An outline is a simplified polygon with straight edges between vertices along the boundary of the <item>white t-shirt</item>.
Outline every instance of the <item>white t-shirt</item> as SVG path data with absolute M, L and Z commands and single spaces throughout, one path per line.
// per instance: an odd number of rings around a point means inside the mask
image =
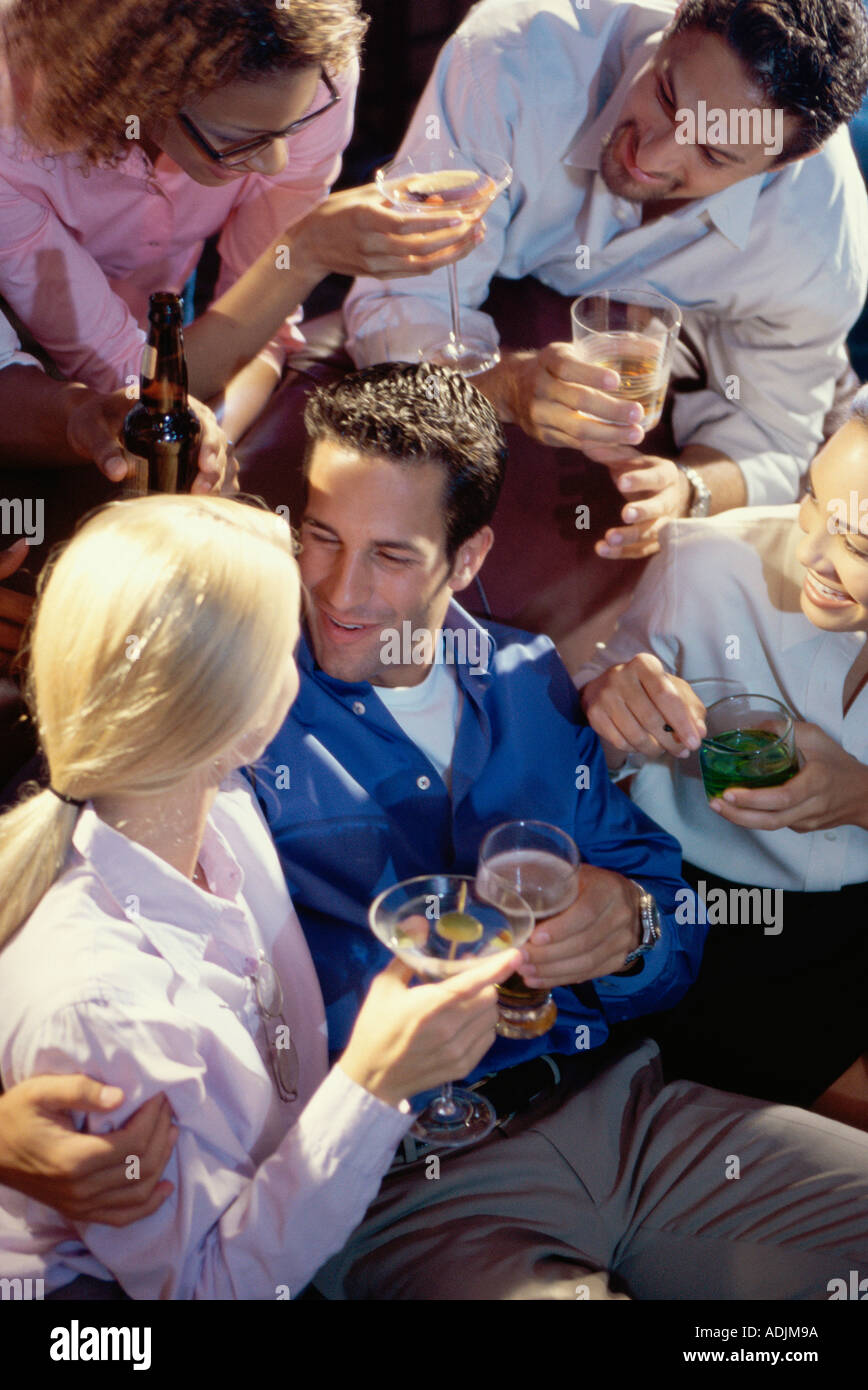
M 445 783 L 449 787 L 451 765 L 463 697 L 451 666 L 435 660 L 428 674 L 420 684 L 409 687 L 376 687 L 376 693 L 404 732 L 430 760 Z

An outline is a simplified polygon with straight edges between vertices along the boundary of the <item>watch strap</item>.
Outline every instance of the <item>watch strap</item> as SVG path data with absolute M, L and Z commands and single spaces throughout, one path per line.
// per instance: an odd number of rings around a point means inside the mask
M 654 897 L 640 884 L 634 880 L 630 880 L 638 890 L 639 896 L 638 908 L 640 917 L 641 935 L 640 945 L 627 955 L 624 966 L 629 966 L 653 949 L 661 935 L 659 913 Z
M 711 502 L 711 493 L 700 472 L 688 465 L 680 463 L 676 465 L 685 476 L 691 488 L 691 495 L 688 513 L 690 518 L 703 518 L 709 515 Z

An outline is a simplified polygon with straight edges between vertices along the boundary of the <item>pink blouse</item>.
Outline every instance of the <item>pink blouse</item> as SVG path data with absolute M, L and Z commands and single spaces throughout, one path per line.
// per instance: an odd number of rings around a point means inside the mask
M 98 166 L 83 172 L 75 155 L 49 157 L 22 150 L 14 133 L 0 135 L 0 291 L 66 376 L 108 393 L 139 377 L 149 295 L 161 289 L 180 293 L 197 264 L 206 239 L 218 231 L 222 265 L 216 295 L 226 291 L 285 228 L 298 222 L 325 199 L 340 170 L 341 157 L 352 131 L 358 68 L 357 62 L 336 79 L 343 100 L 288 141 L 288 166 L 274 178 L 255 173 L 214 188 L 199 185 L 163 152 L 154 166 L 137 143 L 115 168 Z M 267 353 L 280 371 L 285 356 L 304 341 L 296 326 L 300 309 L 286 321 Z M 320 82 L 311 107 L 324 105 L 328 93 Z

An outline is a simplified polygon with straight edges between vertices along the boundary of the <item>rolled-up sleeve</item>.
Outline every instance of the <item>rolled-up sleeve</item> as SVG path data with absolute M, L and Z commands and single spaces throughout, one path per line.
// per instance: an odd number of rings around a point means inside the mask
M 218 241 L 221 269 L 216 288 L 217 297 L 226 291 L 281 234 L 303 220 L 315 208 L 325 201 L 341 170 L 342 155 L 352 135 L 359 66 L 356 60 L 335 80 L 341 99 L 331 110 L 287 141 L 287 166 L 275 179 L 256 176 L 247 180 Z M 279 376 L 287 355 L 298 349 L 305 341 L 299 326 L 304 315 L 300 306 L 287 319 L 259 356 L 273 365 Z M 314 103 L 326 101 L 326 88 L 321 84 Z
M 28 329 L 68 378 L 81 381 L 97 390 L 110 392 L 124 385 L 129 376 L 138 379 L 145 336 L 121 298 L 115 294 L 101 268 L 50 207 L 29 197 L 0 173 L 0 290 Z
M 150 1097 L 165 1092 L 180 1134 L 164 1175 L 175 1188 L 156 1213 L 121 1229 L 90 1222 L 75 1228 L 83 1244 L 134 1299 L 222 1299 L 267 1300 L 298 1295 L 324 1261 L 340 1247 L 363 1216 L 412 1118 L 374 1098 L 337 1067 L 328 1074 L 275 1151 L 255 1170 L 232 1117 L 216 1102 L 208 1065 L 208 1041 L 167 1011 L 159 1017 L 103 1004 L 69 1006 L 53 1016 L 30 1040 L 20 1035 L 15 1047 L 15 1075 L 83 1072 L 124 1089 L 124 1103 L 110 1116 L 88 1118 L 94 1133 L 117 1128 Z
M 845 339 L 864 303 L 868 270 L 868 215 L 862 205 L 855 210 L 865 231 L 866 245 L 848 241 L 846 256 L 834 257 L 829 246 L 806 247 L 778 271 L 761 256 L 744 292 L 757 298 L 752 312 L 737 316 L 723 312 L 685 312 L 685 326 L 704 359 L 709 389 L 677 394 L 673 406 L 673 428 L 677 446 L 706 445 L 733 459 L 744 473 L 748 506 L 777 505 L 797 500 L 801 480 L 823 439 L 824 422 L 835 398 L 836 384 L 849 368 Z

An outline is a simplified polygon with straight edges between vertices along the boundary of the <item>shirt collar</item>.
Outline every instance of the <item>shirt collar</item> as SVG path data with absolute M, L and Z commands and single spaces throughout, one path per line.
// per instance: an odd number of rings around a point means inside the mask
M 321 721 L 322 712 L 317 699 L 317 687 L 323 689 L 343 704 L 351 706 L 354 701 L 362 700 L 377 689 L 369 682 L 346 682 L 330 676 L 317 665 L 305 630 L 302 631 L 297 654 L 297 663 L 302 676 L 299 691 L 288 718 L 305 726 L 312 726 Z M 454 630 L 475 631 L 479 633 L 481 658 L 477 669 L 469 663 L 456 662 L 455 669 L 460 687 L 477 704 L 482 700 L 493 676 L 493 666 L 497 648 L 494 639 L 487 630 L 453 600 L 449 606 L 444 626 Z M 480 672 L 473 675 L 473 669 Z
M 200 965 L 210 940 L 216 935 L 242 950 L 248 950 L 244 914 L 236 907 L 228 907 L 226 899 L 235 904 L 243 887 L 244 873 L 224 838 L 209 819 L 206 823 L 199 855 L 214 893 L 206 893 L 152 851 L 130 839 L 101 820 L 89 801 L 79 816 L 71 842 L 124 915 L 133 921 L 178 974 L 197 981 Z
M 758 198 L 764 187 L 776 175 L 771 173 L 752 176 L 710 196 L 684 205 L 673 204 L 673 212 L 667 215 L 710 221 L 739 249 L 743 250 L 747 243 Z M 563 159 L 564 164 L 599 174 L 600 159 L 603 142 L 615 127 L 628 91 L 639 71 L 660 44 L 661 32 L 649 37 L 635 49 L 617 84 L 597 116 L 580 130 Z

